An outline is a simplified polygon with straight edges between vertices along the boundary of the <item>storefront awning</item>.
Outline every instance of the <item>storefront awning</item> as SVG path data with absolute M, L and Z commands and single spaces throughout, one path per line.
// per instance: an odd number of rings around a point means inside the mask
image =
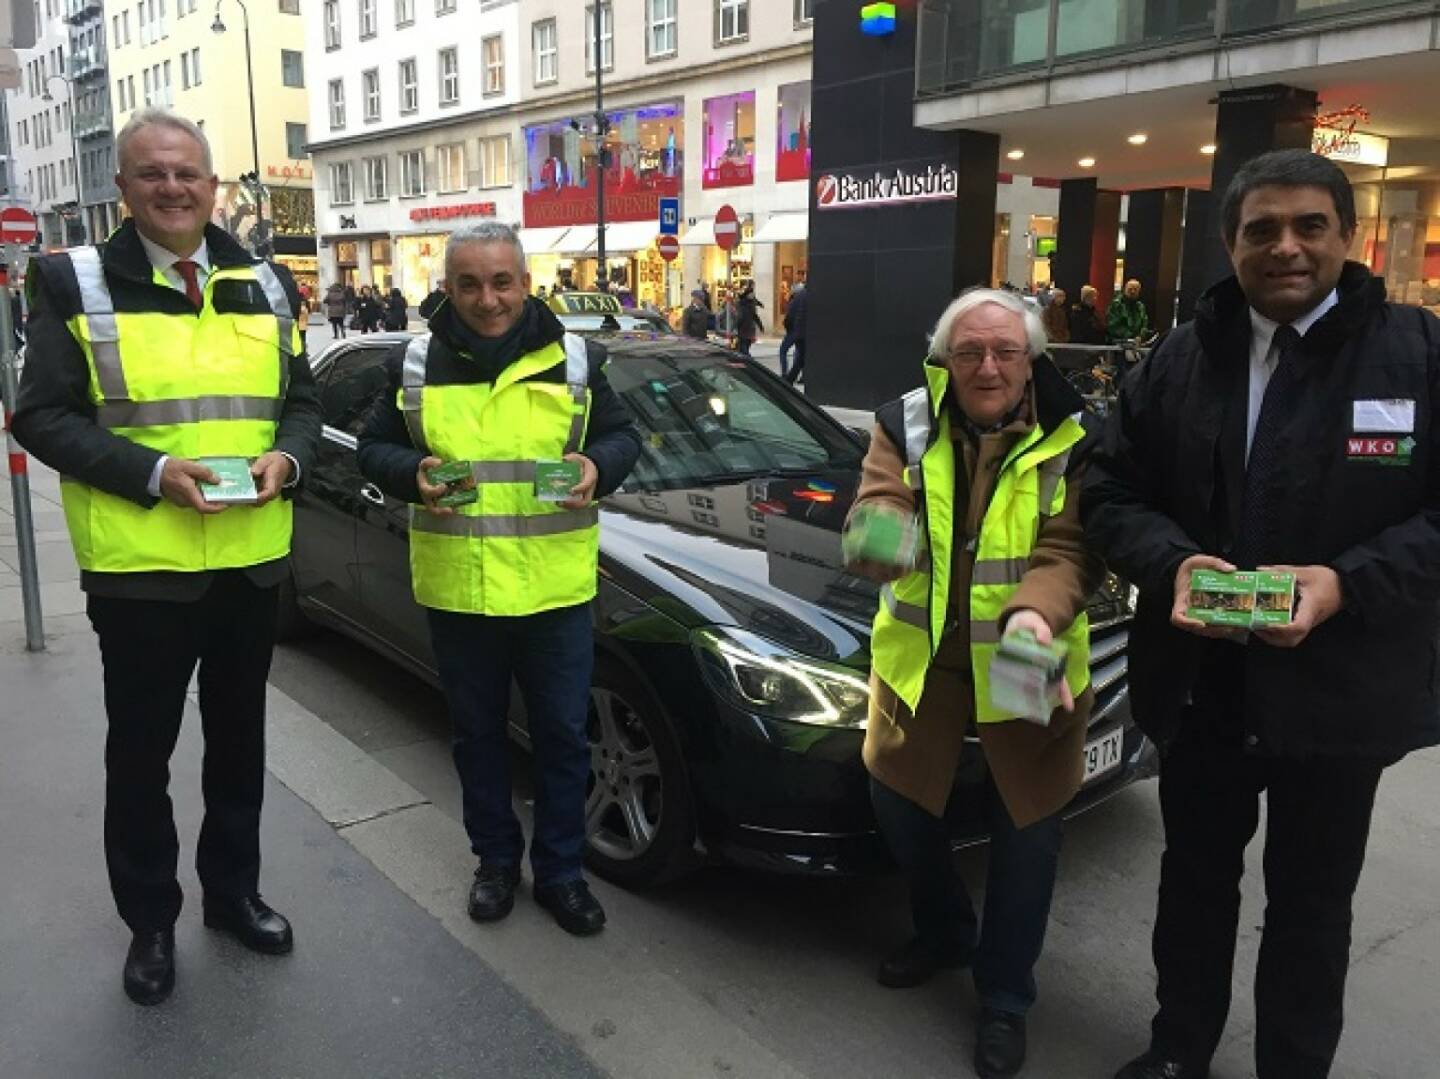
M 754 235 L 752 243 L 774 243 L 804 241 L 808 240 L 808 213 L 773 213 Z
M 608 225 L 606 229 L 606 241 L 607 257 L 612 254 L 627 254 L 652 248 L 659 233 L 658 221 L 640 221 L 624 222 Z
M 526 255 L 550 253 L 570 230 L 569 226 L 541 228 L 521 228 L 519 236 Z
M 714 225 L 714 218 L 701 218 L 680 237 L 679 242 L 681 246 L 710 246 L 715 244 Z
M 559 254 L 570 255 L 579 255 L 587 253 L 593 247 L 598 229 L 593 225 L 572 226 L 568 229 L 565 236 L 555 244 L 552 250 Z

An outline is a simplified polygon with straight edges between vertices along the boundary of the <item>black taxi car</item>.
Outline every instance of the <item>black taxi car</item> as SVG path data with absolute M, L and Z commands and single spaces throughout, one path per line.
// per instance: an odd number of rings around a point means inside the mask
M 842 570 L 839 534 L 858 482 L 864 442 L 758 364 L 709 343 L 650 333 L 609 334 L 609 381 L 634 415 L 643 439 L 640 461 L 623 487 L 601 503 L 599 594 L 593 606 L 598 646 L 589 727 L 593 759 L 588 798 L 588 859 L 598 873 L 630 886 L 657 882 L 707 857 L 791 871 L 865 871 L 888 863 L 872 814 L 860 753 L 868 701 L 868 642 L 878 594 L 874 585 Z M 382 357 L 401 335 L 378 335 L 339 341 L 313 359 L 326 417 L 322 450 L 297 501 L 292 584 L 284 619 L 308 619 L 350 635 L 434 682 L 435 676 L 425 619 L 412 597 L 407 546 L 408 508 L 367 483 L 355 467 L 356 436 L 372 400 L 385 388 Z M 1126 654 L 1133 605 L 1129 590 L 1112 580 L 1091 602 L 1092 678 L 1097 694 L 1087 748 L 1084 786 L 1070 809 L 1076 813 L 1153 770 L 1153 751 L 1130 719 Z M 968 753 L 957 790 L 964 801 L 955 842 L 983 841 L 978 801 L 985 777 L 983 756 Z M 524 743 L 524 718 L 517 701 L 513 732 Z

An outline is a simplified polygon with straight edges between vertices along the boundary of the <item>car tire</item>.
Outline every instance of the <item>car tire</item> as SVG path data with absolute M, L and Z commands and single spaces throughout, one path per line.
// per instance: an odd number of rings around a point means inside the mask
M 600 658 L 593 675 L 587 729 L 591 750 L 591 769 L 586 791 L 586 862 L 599 876 L 626 887 L 639 888 L 661 884 L 682 874 L 694 865 L 694 815 L 680 743 L 669 721 L 641 680 L 615 660 Z
M 293 572 L 287 574 L 280 584 L 277 605 L 276 642 L 287 643 L 301 640 L 313 635 L 317 629 L 316 625 L 305 615 L 298 602 L 298 596 Z

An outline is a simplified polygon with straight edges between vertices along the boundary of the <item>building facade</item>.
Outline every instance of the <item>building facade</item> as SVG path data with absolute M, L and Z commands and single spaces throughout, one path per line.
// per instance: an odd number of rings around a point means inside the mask
M 70 26 L 67 72 L 69 97 L 73 110 L 74 150 L 79 170 L 79 210 L 84 222 L 85 239 L 102 240 L 120 223 L 119 192 L 115 185 L 114 134 L 109 96 L 108 49 L 102 0 L 65 0 L 65 21 Z

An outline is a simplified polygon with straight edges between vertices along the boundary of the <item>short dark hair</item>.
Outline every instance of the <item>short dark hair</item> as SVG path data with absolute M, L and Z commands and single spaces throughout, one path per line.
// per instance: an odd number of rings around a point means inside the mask
M 1353 192 L 1349 180 L 1335 163 L 1320 155 L 1304 149 L 1288 149 L 1268 152 L 1245 162 L 1235 174 L 1225 192 L 1221 205 L 1222 234 L 1228 247 L 1233 247 L 1239 228 L 1242 203 L 1250 193 L 1260 187 L 1271 186 L 1293 187 L 1310 186 L 1322 188 L 1330 193 L 1342 230 L 1348 233 L 1355 229 L 1357 221 Z

